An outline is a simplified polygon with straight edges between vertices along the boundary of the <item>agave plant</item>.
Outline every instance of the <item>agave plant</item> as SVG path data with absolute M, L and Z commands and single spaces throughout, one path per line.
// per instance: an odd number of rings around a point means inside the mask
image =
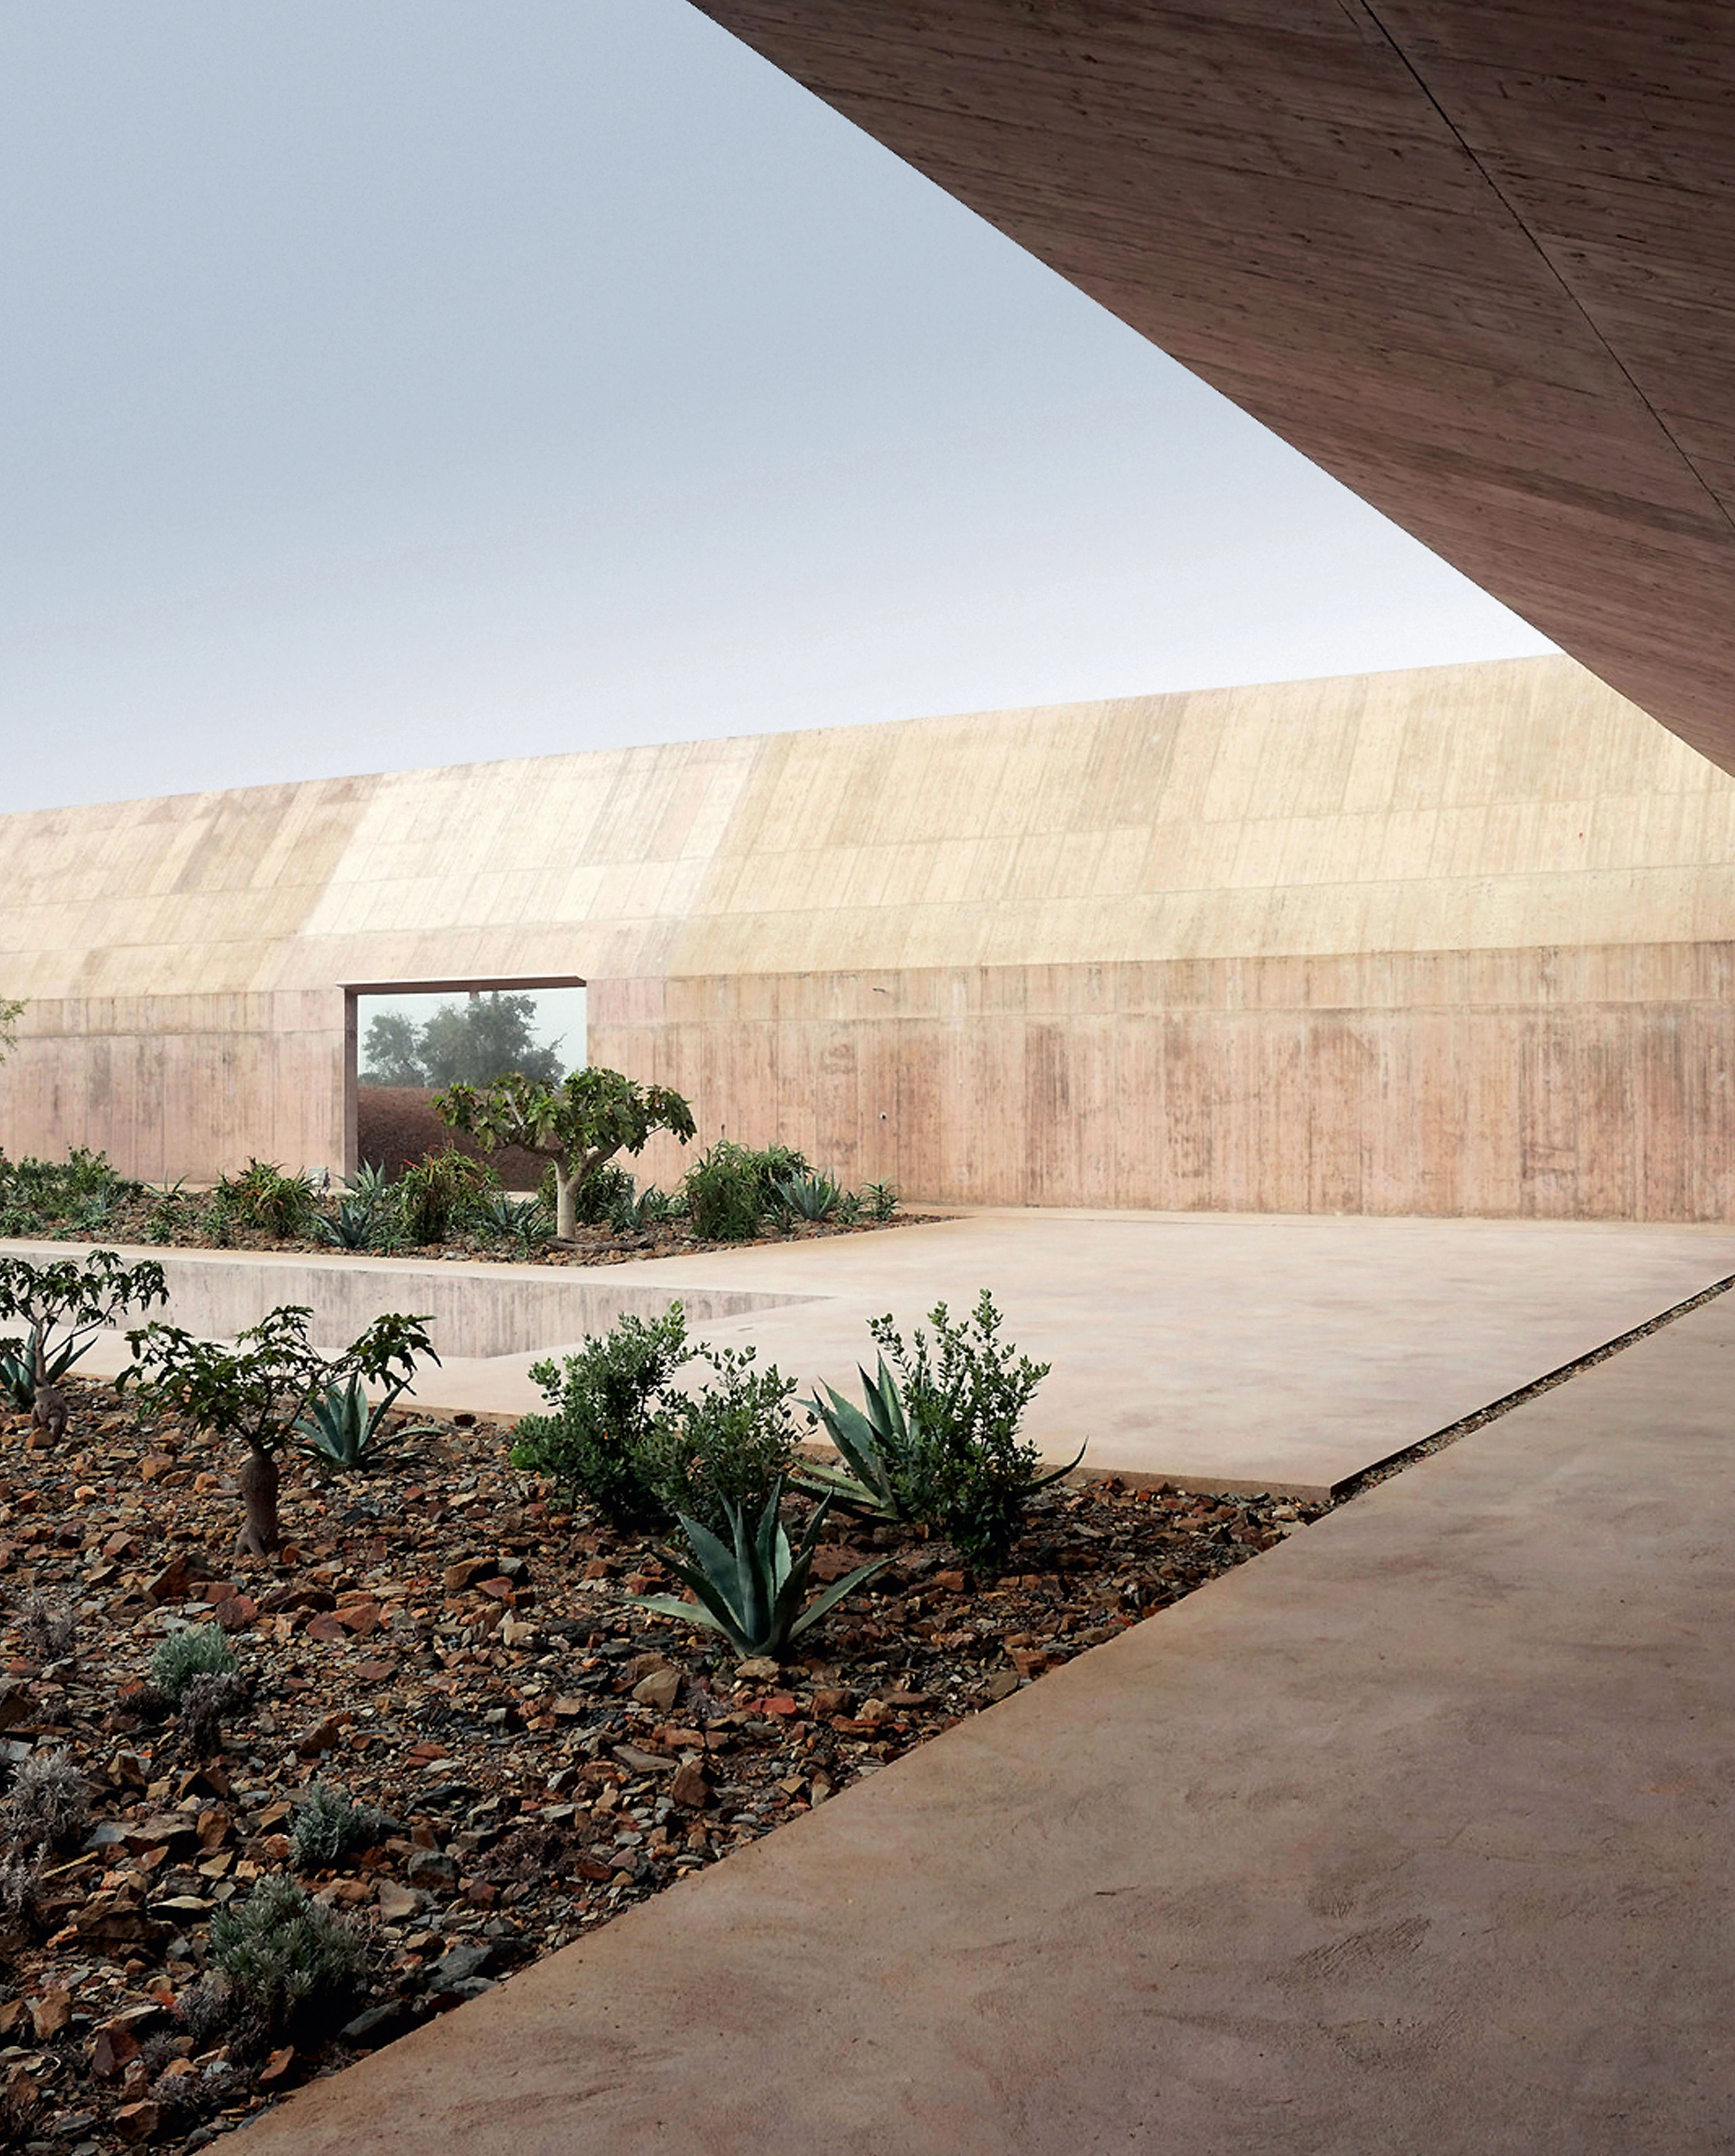
M 346 1179 L 346 1195 L 339 1201 L 334 1214 L 316 1213 L 311 1219 L 314 1235 L 335 1247 L 353 1250 L 370 1250 L 388 1240 L 391 1201 L 389 1186 L 381 1168 L 365 1165 L 355 1176 Z
M 726 1506 L 731 1539 L 726 1543 L 691 1517 L 680 1514 L 680 1523 L 697 1560 L 690 1565 L 669 1554 L 669 1566 L 699 1599 L 692 1604 L 672 1596 L 634 1596 L 627 1598 L 639 1607 L 717 1631 L 744 1657 L 783 1658 L 790 1646 L 837 1604 L 892 1561 L 889 1557 L 870 1560 L 808 1601 L 806 1597 L 814 1553 L 829 1509 L 829 1498 L 817 1507 L 799 1545 L 793 1552 L 779 1517 L 782 1484 L 774 1484 L 757 1523 L 750 1522 L 740 1505 Z
M 533 1244 L 551 1239 L 555 1224 L 552 1214 L 536 1196 L 515 1198 L 502 1189 L 491 1189 L 480 1193 L 471 1215 L 475 1224 L 487 1232 L 516 1242 L 527 1250 Z
M 888 1522 L 901 1522 L 910 1517 L 898 1470 L 906 1463 L 911 1445 L 908 1421 L 896 1382 L 881 1354 L 875 1378 L 858 1365 L 864 1393 L 864 1406 L 859 1409 L 827 1384 L 822 1386 L 827 1399 L 814 1396 L 810 1407 L 845 1466 L 842 1470 L 824 1462 L 803 1462 L 797 1471 L 798 1486 Z
M 295 1425 L 305 1451 L 321 1465 L 340 1471 L 363 1470 L 377 1464 L 402 1434 L 386 1430 L 385 1418 L 405 1389 L 407 1381 L 392 1384 L 377 1402 L 369 1404 L 360 1378 L 353 1375 L 345 1384 L 330 1386 Z
M 40 1329 L 33 1327 L 27 1339 L 0 1342 L 0 1389 L 20 1412 L 28 1412 L 34 1407 L 38 1384 L 38 1354 L 40 1343 Z M 40 1381 L 55 1387 L 75 1363 L 95 1344 L 94 1337 L 80 1342 L 69 1341 L 45 1360 Z
M 834 1178 L 824 1173 L 814 1173 L 779 1180 L 774 1186 L 778 1204 L 789 1217 L 814 1223 L 823 1222 L 835 1217 L 844 1205 L 848 1194 Z

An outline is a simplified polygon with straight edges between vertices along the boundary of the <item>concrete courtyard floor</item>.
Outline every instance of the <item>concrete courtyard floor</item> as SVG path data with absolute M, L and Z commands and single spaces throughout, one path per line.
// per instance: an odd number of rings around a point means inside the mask
M 429 1407 L 514 1415 L 542 1404 L 528 1368 L 627 1307 L 649 1312 L 680 1297 L 703 1337 L 757 1349 L 808 1388 L 822 1378 L 855 1394 L 856 1363 L 873 1358 L 865 1321 L 889 1311 L 906 1327 L 942 1296 L 960 1312 L 988 1286 L 1006 1316 L 1005 1337 L 1053 1367 L 1028 1425 L 1048 1457 L 1065 1460 L 1088 1440 L 1087 1467 L 1207 1488 L 1266 1489 L 1312 1497 L 1622 1334 L 1735 1271 L 1735 1237 L 1726 1228 L 1537 1222 L 1001 1210 L 877 1234 L 758 1246 L 580 1270 L 467 1263 L 196 1251 L 146 1252 L 169 1263 L 178 1323 L 223 1333 L 285 1300 L 330 1306 L 334 1342 L 386 1308 L 433 1311 L 444 1367 L 429 1372 L 413 1397 Z M 111 1340 L 87 1368 L 118 1368 L 125 1349 Z
M 1727 1824 L 1734 1768 L 1735 1296 L 1717 1300 L 1371 1490 L 1286 1543 L 450 2016 L 288 2102 L 240 2137 L 245 2156 L 1055 2156 L 1149 2148 L 1182 2156 L 1687 2156 L 1735 2146 L 1735 1842 Z

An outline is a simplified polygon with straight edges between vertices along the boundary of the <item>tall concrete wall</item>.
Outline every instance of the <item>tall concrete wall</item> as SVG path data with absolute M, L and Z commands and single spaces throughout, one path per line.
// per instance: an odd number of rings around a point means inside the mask
M 588 980 L 591 1055 L 687 1091 L 706 1137 L 787 1137 L 855 1180 L 882 1176 L 934 1200 L 1716 1219 L 1735 1209 L 1729 1091 L 1735 963 L 1735 783 L 1567 660 L 1543 659 L 434 771 L 0 819 L 0 989 L 31 998 L 17 1057 L 0 1076 L 0 1141 L 12 1152 L 100 1143 L 136 1173 L 206 1175 L 254 1152 L 294 1163 L 343 1160 L 345 983 L 575 975 Z M 680 1170 L 672 1147 L 643 1163 L 665 1181 Z

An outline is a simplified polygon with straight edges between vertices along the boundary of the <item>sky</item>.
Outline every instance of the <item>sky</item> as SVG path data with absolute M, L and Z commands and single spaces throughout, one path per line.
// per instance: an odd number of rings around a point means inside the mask
M 314 777 L 1517 654 L 1548 642 L 1116 321 L 679 0 L 6 0 L 0 38 L 0 807 L 20 808 Z

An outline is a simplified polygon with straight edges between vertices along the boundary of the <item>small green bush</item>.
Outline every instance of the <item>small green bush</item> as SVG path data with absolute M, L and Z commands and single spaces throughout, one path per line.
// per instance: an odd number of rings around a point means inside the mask
M 200 1676 L 238 1676 L 239 1664 L 220 1625 L 208 1624 L 169 1635 L 156 1647 L 148 1666 L 151 1682 L 166 1700 L 177 1707 L 193 1680 Z
M 558 1367 L 550 1359 L 532 1366 L 530 1374 L 548 1400 L 550 1413 L 524 1415 L 515 1427 L 511 1464 L 521 1470 L 545 1476 L 593 1507 L 612 1524 L 624 1527 L 658 1524 L 669 1511 L 655 1486 L 646 1448 L 656 1430 L 664 1395 L 675 1373 L 690 1357 L 681 1306 L 677 1302 L 655 1321 L 624 1316 L 608 1333 L 592 1337 Z
M 695 1234 L 706 1240 L 722 1241 L 747 1240 L 756 1235 L 768 1199 L 759 1153 L 727 1140 L 719 1140 L 687 1171 L 682 1186 Z
M 519 1469 L 546 1476 L 592 1506 L 614 1526 L 630 1529 L 664 1526 L 682 1512 L 721 1530 L 731 1504 L 757 1513 L 767 1492 L 791 1468 L 798 1435 L 788 1407 L 795 1386 L 773 1366 L 759 1370 L 752 1351 L 692 1349 L 679 1303 L 654 1322 L 624 1316 L 608 1334 L 589 1339 L 576 1356 L 534 1365 L 531 1373 L 549 1402 L 551 1413 L 523 1416 L 515 1429 L 511 1461 Z M 714 1373 L 712 1380 L 686 1391 L 675 1389 L 674 1377 L 696 1354 Z
M 298 1871 L 309 1872 L 336 1867 L 347 1857 L 376 1845 L 391 1829 L 393 1822 L 375 1808 L 357 1804 L 341 1792 L 316 1780 L 308 1785 L 296 1809 L 290 1835 L 291 1858 Z
M 500 1188 L 499 1175 L 493 1168 L 452 1147 L 430 1152 L 405 1170 L 396 1186 L 399 1219 L 403 1236 L 411 1245 L 444 1243 L 454 1224 L 464 1222 L 482 1194 Z
M 796 1381 L 783 1377 L 775 1365 L 755 1368 L 755 1350 L 699 1350 L 715 1373 L 714 1380 L 689 1394 L 671 1394 L 643 1447 L 644 1476 L 667 1513 L 691 1517 L 716 1534 L 726 1532 L 732 1512 L 760 1515 L 771 1491 L 780 1486 L 793 1463 L 798 1435 L 788 1409 Z
M 870 1322 L 870 1332 L 894 1378 L 907 1434 L 885 1466 L 899 1516 L 924 1522 L 944 1535 L 968 1559 L 989 1565 L 1000 1562 L 1021 1530 L 1031 1497 L 1075 1464 L 1055 1471 L 1045 1467 L 1034 1445 L 1018 1435 L 1024 1413 L 1050 1367 L 1021 1356 L 998 1337 L 1003 1320 L 985 1289 L 968 1317 L 954 1324 L 943 1301 L 928 1313 L 933 1340 L 916 1327 L 907 1346 L 889 1316 Z
M 244 2013 L 274 2036 L 347 2020 L 367 1989 L 371 1958 L 367 1941 L 357 1925 L 311 1900 L 300 1883 L 284 1874 L 260 1877 L 244 1902 L 234 1902 L 214 1912 L 209 1930 L 211 1967 L 222 1984 L 230 2014 Z
M 238 1176 L 221 1178 L 213 1194 L 213 1202 L 237 1225 L 285 1238 L 311 1235 L 318 1205 L 311 1178 L 305 1173 L 290 1175 L 275 1164 L 253 1158 Z

